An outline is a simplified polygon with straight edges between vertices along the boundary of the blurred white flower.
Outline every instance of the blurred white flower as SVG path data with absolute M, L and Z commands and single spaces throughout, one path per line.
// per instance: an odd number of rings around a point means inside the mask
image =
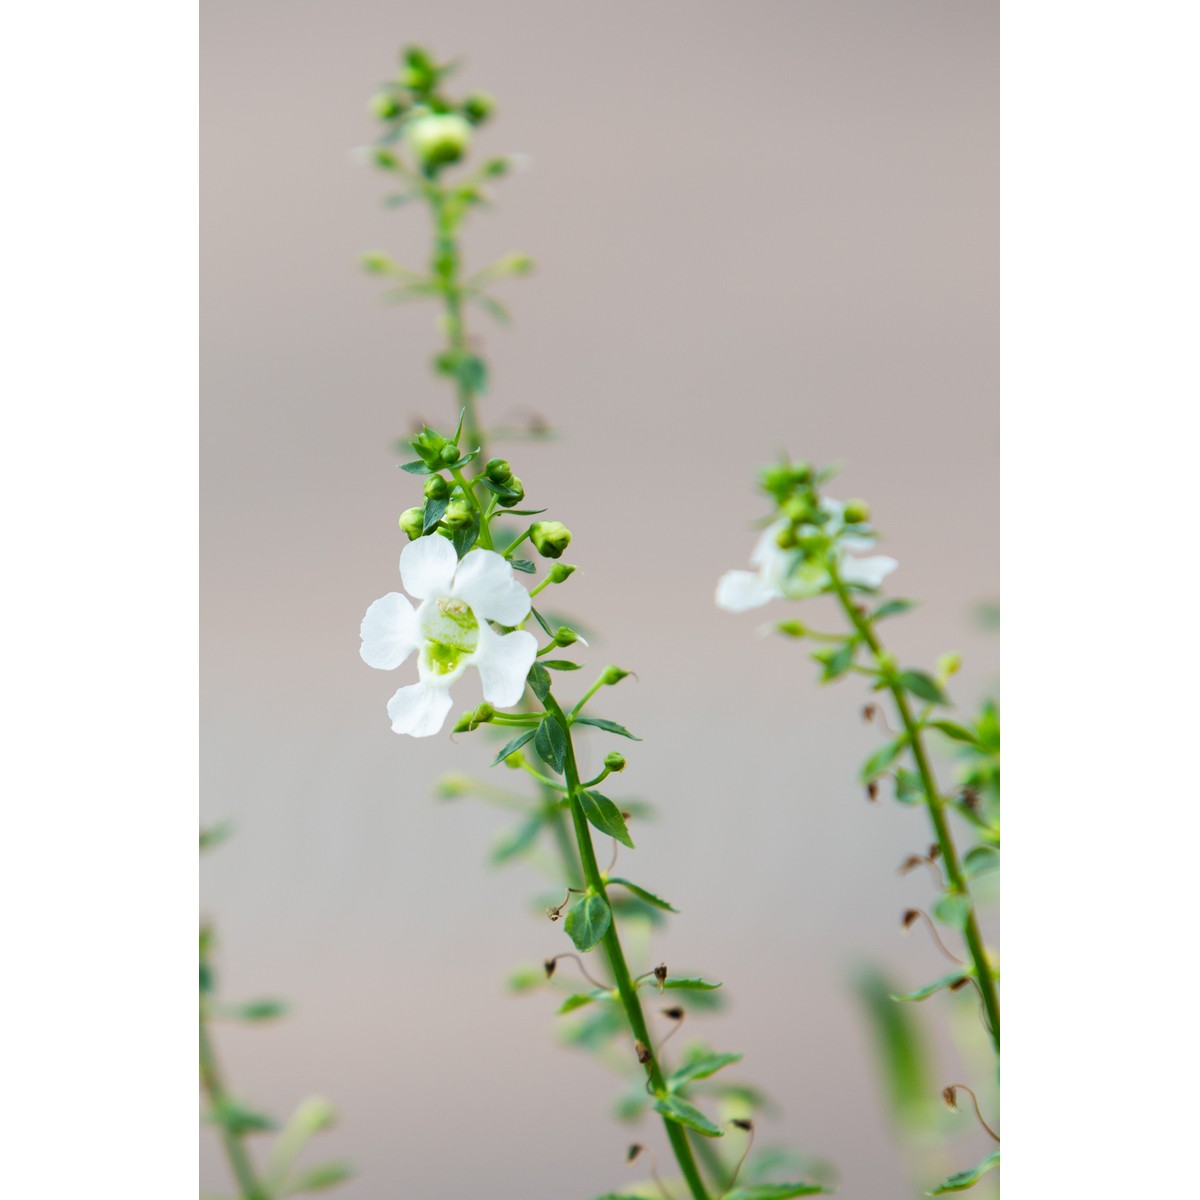
M 829 583 L 829 574 L 822 563 L 805 559 L 802 550 L 780 548 L 776 537 L 790 525 L 786 519 L 781 519 L 765 529 L 750 556 L 754 571 L 732 570 L 721 576 L 716 591 L 716 604 L 727 611 L 741 612 L 760 607 L 777 598 L 800 599 L 821 593 Z M 874 543 L 873 537 L 843 531 L 842 514 L 844 505 L 827 497 L 821 501 L 821 508 L 833 519 L 822 527 L 822 531 L 833 536 L 837 550 L 839 574 L 845 583 L 875 589 L 899 565 L 895 559 L 880 555 L 856 559 L 850 555 L 871 549 Z
M 394 670 L 416 651 L 419 682 L 398 690 L 387 705 L 393 731 L 419 737 L 439 732 L 452 705 L 450 686 L 472 665 L 480 672 L 484 699 L 498 708 L 518 703 L 537 650 L 536 638 L 523 630 L 500 635 L 488 625 L 489 620 L 510 627 L 523 621 L 532 607 L 529 593 L 515 578 L 510 563 L 495 551 L 475 549 L 459 561 L 450 540 L 431 534 L 407 545 L 400 556 L 401 579 L 406 591 L 421 602 L 415 610 L 407 597 L 394 591 L 371 604 L 361 624 L 361 656 L 370 667 Z

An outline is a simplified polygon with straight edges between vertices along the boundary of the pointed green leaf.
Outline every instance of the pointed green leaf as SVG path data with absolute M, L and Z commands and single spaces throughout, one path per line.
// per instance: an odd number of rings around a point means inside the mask
M 623 726 L 615 722 L 605 719 L 587 716 L 578 716 L 573 719 L 572 724 L 589 726 L 634 740 L 643 740 L 634 736 Z
M 218 1013 L 222 1018 L 255 1022 L 276 1019 L 286 1014 L 288 1007 L 285 1002 L 275 999 L 263 999 L 233 1005 L 221 1006 Z
M 869 757 L 861 769 L 860 776 L 864 783 L 869 783 L 883 775 L 904 750 L 908 743 L 907 734 L 902 734 L 880 748 Z
M 910 1001 L 922 1001 L 935 994 L 946 989 L 968 977 L 962 970 L 946 975 L 931 983 L 904 994 L 893 994 L 892 999 L 903 1002 Z
M 227 821 L 208 828 L 201 829 L 199 835 L 199 849 L 201 853 L 211 850 L 223 842 L 232 834 L 234 827 L 232 823 Z
M 873 621 L 881 620 L 894 615 L 898 615 L 910 610 L 916 606 L 916 601 L 898 598 L 889 600 L 880 605 L 870 616 Z
M 553 640 L 555 632 L 538 611 L 537 609 L 531 607 L 531 613 L 545 634 Z M 538 698 L 544 699 L 544 695 Z
M 710 982 L 698 977 L 689 977 L 673 978 L 669 977 L 663 985 L 665 989 L 707 991 L 717 989 L 724 985 L 719 982 Z
M 495 766 L 528 743 L 535 736 L 537 728 L 527 730 L 510 740 L 498 753 L 491 765 Z
M 954 740 L 968 744 L 977 748 L 981 748 L 974 732 L 959 724 L 946 720 L 929 721 L 929 727 L 936 729 Z
M 630 835 L 622 812 L 612 800 L 596 791 L 581 791 L 578 796 L 586 818 L 595 828 L 632 849 L 634 845 Z
M 973 878 L 990 871 L 999 869 L 1000 861 L 1000 852 L 997 847 L 981 844 L 970 849 L 963 858 L 964 866 L 969 877 Z
M 655 1101 L 652 1107 L 667 1119 L 691 1129 L 705 1136 L 714 1138 L 724 1136 L 723 1131 L 694 1106 L 677 1095 L 669 1095 Z
M 611 912 L 605 900 L 597 894 L 589 894 L 571 907 L 564 923 L 565 930 L 578 950 L 584 953 L 594 947 L 606 934 L 611 923 Z
M 418 460 L 400 464 L 400 469 L 408 473 L 416 475 L 427 475 L 433 473 L 433 469 L 429 467 L 422 461 Z
M 722 1200 L 789 1200 L 794 1197 L 822 1194 L 830 1194 L 831 1189 L 813 1183 L 798 1182 L 794 1183 L 752 1185 L 737 1188 L 725 1194 Z
M 540 664 L 548 670 L 570 671 L 581 669 L 582 664 L 568 660 L 560 659 L 543 659 Z
M 520 558 L 514 558 L 510 560 L 510 564 L 514 570 L 523 573 L 532 574 L 536 574 L 536 566 L 532 561 Z
M 553 716 L 545 716 L 535 730 L 534 747 L 540 758 L 558 774 L 562 774 L 566 755 L 566 738 L 561 725 Z
M 604 1000 L 610 1000 L 614 998 L 614 994 L 611 990 L 603 989 L 595 989 L 590 992 L 573 994 L 565 999 L 556 1012 L 561 1015 L 567 1014 L 594 1002 Z
M 430 498 L 425 501 L 423 513 L 423 533 L 428 534 L 434 530 L 445 513 L 449 503 L 449 497 L 438 499 Z
M 284 1196 L 314 1192 L 330 1188 L 351 1178 L 354 1172 L 350 1164 L 345 1162 L 330 1162 L 306 1170 L 289 1178 L 284 1185 L 280 1194 Z
M 996 1150 L 975 1166 L 966 1170 L 958 1172 L 950 1176 L 937 1187 L 927 1194 L 932 1196 L 971 1189 L 982 1177 L 993 1169 L 999 1166 L 1000 1160 L 1000 1151 Z
M 255 1111 L 231 1099 L 225 1098 L 209 1112 L 209 1119 L 212 1123 L 220 1125 L 236 1136 L 276 1130 L 278 1126 L 274 1118 Z
M 543 825 L 544 817 L 539 813 L 515 828 L 503 832 L 498 839 L 489 856 L 489 861 L 494 865 L 501 865 L 519 856 L 533 846 Z
M 930 703 L 949 705 L 949 700 L 936 680 L 926 672 L 915 670 L 907 670 L 900 673 L 898 679 L 899 685 L 915 696 Z
M 551 682 L 549 674 L 541 664 L 535 662 L 531 668 L 528 677 L 528 685 L 540 701 L 544 702 L 550 690 Z
M 726 1066 L 740 1061 L 743 1056 L 739 1053 L 723 1053 L 706 1055 L 682 1066 L 673 1073 L 668 1080 L 668 1087 L 672 1090 L 695 1080 L 708 1078 Z
M 621 877 L 611 877 L 609 883 L 623 886 L 640 899 L 657 908 L 674 913 L 680 911 L 663 899 L 643 888 Z
M 960 931 L 964 929 L 971 910 L 971 902 L 969 897 L 957 892 L 947 892 L 940 897 L 933 908 L 933 915 L 939 921 Z

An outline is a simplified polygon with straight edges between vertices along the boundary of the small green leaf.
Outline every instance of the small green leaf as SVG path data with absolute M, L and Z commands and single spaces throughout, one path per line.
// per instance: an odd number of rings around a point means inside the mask
M 525 731 L 512 739 L 500 750 L 491 765 L 495 766 L 528 743 L 535 735 L 538 729 L 534 728 Z
M 927 673 L 919 670 L 907 670 L 900 673 L 897 680 L 900 686 L 915 696 L 930 703 L 949 705 L 949 699 L 935 679 Z
M 672 913 L 678 913 L 679 910 L 660 897 L 637 885 L 621 877 L 611 877 L 608 881 L 612 884 L 623 886 L 640 899 L 653 906 Z
M 805 1182 L 752 1185 L 738 1188 L 726 1193 L 722 1200 L 789 1200 L 794 1197 L 822 1194 L 830 1194 L 831 1189 L 817 1184 Z
M 852 637 L 835 649 L 825 648 L 814 653 L 812 657 L 822 665 L 821 683 L 830 682 L 844 675 L 852 667 L 858 642 Z
M 611 912 L 605 900 L 597 894 L 589 894 L 570 908 L 564 923 L 565 930 L 578 950 L 585 953 L 592 948 L 604 937 L 611 923 Z
M 528 680 L 529 686 L 539 700 L 544 703 L 551 687 L 550 675 L 540 663 L 535 662 L 529 671 Z
M 430 498 L 425 501 L 423 513 L 423 533 L 428 534 L 434 530 L 445 513 L 449 503 L 449 497 L 438 499 Z
M 565 734 L 557 719 L 552 716 L 545 716 L 536 729 L 533 745 L 540 758 L 557 773 L 562 775 L 567 747 Z
M 351 1178 L 354 1174 L 352 1166 L 345 1162 L 330 1162 L 306 1170 L 289 1178 L 285 1183 L 280 1194 L 285 1196 L 320 1191 L 334 1186 Z
M 919 803 L 924 799 L 923 785 L 919 775 L 914 771 L 901 767 L 895 771 L 895 798 L 900 804 L 911 805 Z
M 990 871 L 999 869 L 1000 863 L 1000 853 L 997 847 L 985 845 L 977 845 L 968 851 L 964 857 L 964 866 L 969 877 L 973 878 Z
M 590 824 L 606 835 L 614 838 L 633 850 L 634 844 L 630 835 L 622 812 L 612 800 L 598 792 L 592 791 L 581 791 L 578 796 L 585 815 Z
M 515 828 L 506 831 L 501 834 L 489 856 L 489 861 L 494 865 L 501 865 L 519 856 L 533 846 L 543 825 L 544 819 L 542 815 L 538 814 Z
M 458 558 L 462 559 L 475 544 L 479 535 L 479 518 L 474 514 L 469 524 L 461 528 L 454 530 L 451 540 Z
M 543 631 L 549 638 L 553 639 L 555 631 L 551 627 L 538 611 L 537 609 L 531 607 L 531 613 Z M 544 700 L 544 696 L 539 697 Z
M 536 574 L 536 566 L 532 561 L 525 559 L 515 558 L 510 560 L 510 564 L 514 570 L 523 573 L 532 574 Z
M 726 1066 L 740 1061 L 743 1056 L 739 1053 L 723 1053 L 706 1055 L 686 1064 L 675 1071 L 668 1080 L 668 1087 L 672 1090 L 695 1080 L 708 1078 Z
M 263 999 L 234 1005 L 222 1006 L 218 1013 L 222 1018 L 255 1022 L 276 1019 L 286 1014 L 288 1007 L 285 1002 L 275 999 Z
M 971 902 L 969 897 L 958 892 L 947 892 L 940 897 L 934 906 L 933 913 L 936 919 L 946 925 L 959 930 L 963 930 L 971 911 Z
M 870 616 L 873 621 L 881 620 L 894 615 L 898 615 L 908 611 L 917 606 L 915 601 L 897 598 L 889 600 L 879 606 Z
M 585 716 L 580 716 L 573 719 L 572 724 L 589 726 L 637 741 L 642 740 L 629 732 L 625 727 L 615 722 L 600 718 Z
M 981 748 L 975 733 L 962 725 L 946 720 L 929 721 L 929 727 L 936 729 L 954 740 L 965 743 L 977 748 Z
M 199 849 L 201 853 L 209 851 L 223 842 L 232 834 L 234 827 L 232 822 L 223 822 L 211 827 L 201 829 L 199 835 Z
M 566 998 L 557 1010 L 558 1014 L 564 1015 L 597 1001 L 604 1000 L 610 1000 L 614 998 L 614 993 L 607 989 L 595 989 L 591 992 L 574 994 Z
M 987 1173 L 1000 1165 L 1000 1150 L 993 1152 L 974 1167 L 952 1174 L 937 1187 L 927 1194 L 931 1196 L 966 1190 L 972 1188 Z
M 710 982 L 698 977 L 689 977 L 673 978 L 669 977 L 663 985 L 665 989 L 706 991 L 718 989 L 723 985 L 719 982 Z
M 711 1121 L 698 1109 L 677 1095 L 669 1095 L 655 1101 L 652 1107 L 667 1119 L 691 1129 L 705 1136 L 714 1138 L 724 1136 L 723 1131 Z
M 416 475 L 427 475 L 433 473 L 433 469 L 429 467 L 422 461 L 418 460 L 400 464 L 400 469 L 408 473 Z
M 230 1099 L 225 1099 L 210 1111 L 210 1121 L 223 1127 L 236 1136 L 260 1132 L 272 1131 L 278 1128 L 277 1122 L 270 1116 L 256 1112 Z
M 891 765 L 904 750 L 908 743 L 907 734 L 902 734 L 880 748 L 870 756 L 861 769 L 860 776 L 864 783 L 869 783 L 885 773 Z
M 580 669 L 583 664 L 561 659 L 543 659 L 540 664 L 547 669 L 553 670 L 568 671 Z
M 922 1001 L 939 992 L 947 989 L 968 977 L 962 970 L 946 975 L 935 981 L 904 994 L 893 994 L 892 999 L 903 1002 L 914 1001 Z

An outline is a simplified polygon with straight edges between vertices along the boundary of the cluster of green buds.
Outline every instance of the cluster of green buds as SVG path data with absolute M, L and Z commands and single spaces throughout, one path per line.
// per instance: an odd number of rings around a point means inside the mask
M 431 179 L 444 168 L 462 160 L 469 151 L 473 130 L 488 120 L 494 110 L 494 101 L 486 93 L 473 93 L 460 100 L 451 100 L 443 90 L 444 81 L 455 69 L 455 63 L 438 64 L 427 50 L 411 45 L 403 53 L 397 78 L 383 86 L 371 100 L 371 110 L 395 135 L 394 141 L 403 137 L 421 171 Z

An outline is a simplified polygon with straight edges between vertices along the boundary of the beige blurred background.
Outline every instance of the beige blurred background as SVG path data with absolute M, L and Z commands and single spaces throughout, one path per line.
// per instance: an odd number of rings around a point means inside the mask
M 563 433 L 556 445 L 509 448 L 531 498 L 570 524 L 578 573 L 556 600 L 604 633 L 589 659 L 631 666 L 641 678 L 606 696 L 604 708 L 642 735 L 624 782 L 662 810 L 624 866 L 684 909 L 661 944 L 667 959 L 727 981 L 729 1011 L 694 1030 L 746 1055 L 742 1075 L 773 1092 L 785 1115 L 764 1134 L 832 1157 L 852 1198 L 910 1196 L 850 979 L 857 963 L 875 962 L 911 986 L 941 972 L 929 943 L 898 936 L 900 909 L 930 899 L 927 880 L 897 877 L 896 863 L 928 840 L 921 814 L 863 801 L 855 770 L 879 736 L 859 723 L 860 687 L 817 688 L 804 647 L 756 637 L 762 614 L 722 615 L 710 603 L 717 575 L 746 561 L 759 506 L 753 470 L 777 451 L 849 464 L 836 494 L 868 496 L 896 557 L 895 591 L 927 602 L 888 632 L 913 663 L 954 648 L 967 654 L 958 697 L 971 704 L 994 685 L 997 644 L 973 614 L 997 593 L 997 5 L 959 0 L 602 3 L 208 0 L 204 8 L 203 819 L 233 818 L 238 835 L 203 865 L 203 910 L 218 922 L 225 996 L 284 995 L 295 1007 L 285 1023 L 221 1035 L 228 1068 L 241 1095 L 280 1113 L 313 1090 L 335 1098 L 343 1120 L 322 1148 L 359 1166 L 347 1200 L 482 1195 L 540 1200 L 590 1196 L 622 1186 L 627 1133 L 607 1119 L 616 1082 L 588 1057 L 554 1046 L 551 998 L 504 994 L 509 968 L 568 946 L 529 910 L 540 880 L 524 866 L 490 873 L 482 861 L 503 820 L 475 803 L 436 804 L 430 788 L 441 771 L 484 766 L 480 741 L 404 740 L 389 733 L 384 704 L 401 680 L 359 662 L 357 628 L 366 604 L 397 585 L 398 514 L 416 495 L 389 445 L 416 414 L 451 422 L 450 396 L 427 370 L 437 340 L 430 308 L 388 308 L 354 259 L 371 248 L 421 266 L 429 238 L 422 210 L 382 208 L 386 180 L 350 155 L 375 134 L 365 103 L 408 40 L 469 61 L 461 81 L 500 99 L 484 148 L 528 153 L 532 167 L 498 187 L 498 208 L 467 225 L 467 259 L 478 266 L 511 249 L 534 255 L 538 274 L 503 286 L 518 322 L 507 331 L 475 319 L 493 368 L 490 420 L 540 409 Z M 222 1161 L 206 1135 L 201 1182 L 228 1191 Z M 968 1132 L 948 1165 L 967 1166 L 990 1148 Z M 946 1023 L 942 997 L 921 1013 L 932 1031 Z M 964 1069 L 941 1042 L 945 1083 Z

